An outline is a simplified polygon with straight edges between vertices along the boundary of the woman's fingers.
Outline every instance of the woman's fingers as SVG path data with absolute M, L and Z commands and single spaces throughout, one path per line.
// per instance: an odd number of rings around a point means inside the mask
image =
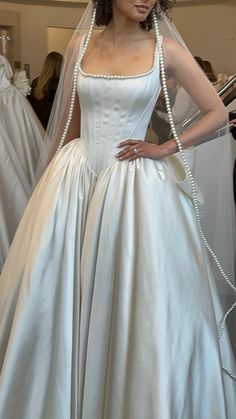
M 116 156 L 119 160 L 123 160 L 128 159 L 133 156 L 136 156 L 138 153 L 138 149 L 134 146 L 130 147 L 127 147 L 116 155 Z
M 125 140 L 120 143 L 118 147 L 123 147 L 123 150 L 122 150 L 116 154 L 117 159 L 121 161 L 126 160 L 132 161 L 141 158 L 159 159 L 165 157 L 165 153 L 163 151 L 161 146 L 154 144 L 150 144 L 142 140 Z
M 127 146 L 132 146 L 139 143 L 141 141 L 139 140 L 128 140 L 130 139 L 123 141 L 118 145 L 118 148 L 121 148 Z
M 116 157 L 120 160 L 134 160 L 141 157 L 139 154 L 140 148 L 143 143 L 143 141 L 139 140 L 128 140 L 130 139 L 123 141 L 118 145 L 118 148 L 120 148 L 124 147 L 125 148 L 118 153 L 117 152 Z

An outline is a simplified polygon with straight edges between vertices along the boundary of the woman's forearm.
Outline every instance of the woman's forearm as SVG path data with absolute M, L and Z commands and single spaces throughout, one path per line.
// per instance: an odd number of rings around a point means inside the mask
M 211 111 L 206 114 L 190 128 L 179 137 L 183 148 L 187 148 L 193 146 L 198 145 L 207 141 L 211 138 L 211 134 L 212 134 L 227 123 L 227 112 L 225 108 L 222 108 L 222 112 L 216 111 Z M 179 150 L 174 139 L 170 139 L 161 145 L 164 155 L 167 156 L 175 153 Z

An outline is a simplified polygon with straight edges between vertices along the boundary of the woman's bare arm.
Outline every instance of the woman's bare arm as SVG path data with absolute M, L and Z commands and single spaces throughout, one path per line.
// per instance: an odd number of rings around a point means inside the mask
M 165 39 L 164 44 L 164 49 L 166 68 L 169 74 L 173 76 L 177 81 L 187 92 L 202 112 L 203 114 L 202 118 L 184 133 L 179 137 L 184 148 L 202 143 L 209 135 L 227 123 L 227 119 L 228 117 L 226 109 L 222 101 L 218 96 L 215 90 L 195 61 L 193 57 L 178 44 L 170 39 Z M 167 155 L 171 154 L 178 150 L 174 140 L 170 140 L 162 145 L 163 150 L 165 146 Z
M 165 39 L 163 44 L 165 59 L 165 64 L 169 77 L 174 77 L 178 83 L 185 89 L 202 112 L 203 117 L 184 133 L 180 136 L 180 140 L 184 148 L 202 143 L 214 133 L 218 129 L 227 123 L 227 112 L 225 107 L 215 90 L 191 55 L 177 43 L 170 39 Z M 177 145 L 174 138 L 159 145 L 153 144 L 138 140 L 126 140 L 120 143 L 118 147 L 124 149 L 117 153 L 116 157 L 120 160 L 127 160 L 131 161 L 141 157 L 153 159 L 161 159 L 178 151 Z

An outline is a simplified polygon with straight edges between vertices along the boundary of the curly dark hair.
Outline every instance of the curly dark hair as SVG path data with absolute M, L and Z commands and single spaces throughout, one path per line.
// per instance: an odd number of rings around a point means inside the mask
M 97 3 L 96 24 L 98 26 L 107 26 L 112 18 L 112 6 L 113 0 L 93 0 L 96 5 Z M 171 8 L 175 0 L 157 0 L 157 3 L 159 3 L 159 11 L 168 14 L 168 12 Z M 145 21 L 141 22 L 140 23 L 141 28 L 145 30 L 151 30 L 153 26 L 151 13 L 149 15 Z

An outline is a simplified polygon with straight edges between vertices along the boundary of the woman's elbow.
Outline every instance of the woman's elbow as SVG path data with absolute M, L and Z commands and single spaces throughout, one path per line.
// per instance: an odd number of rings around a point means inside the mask
M 220 128 L 226 125 L 227 125 L 228 121 L 228 112 L 226 108 L 223 103 L 222 103 L 217 110 L 217 114 L 218 126 L 219 124 L 218 128 Z

